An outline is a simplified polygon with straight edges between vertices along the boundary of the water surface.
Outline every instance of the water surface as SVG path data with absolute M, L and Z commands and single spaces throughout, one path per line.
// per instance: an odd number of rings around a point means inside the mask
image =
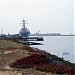
M 31 47 L 36 47 L 42 50 L 46 50 L 45 51 L 56 55 L 60 57 L 62 57 L 66 60 L 68 61 L 69 59 L 70 62 L 74 62 L 75 58 L 74 57 L 75 49 L 74 48 L 74 44 L 75 40 L 74 39 L 75 37 L 73 36 L 45 36 L 43 37 L 44 39 L 45 40 L 39 43 L 43 43 L 45 45 L 34 45 Z

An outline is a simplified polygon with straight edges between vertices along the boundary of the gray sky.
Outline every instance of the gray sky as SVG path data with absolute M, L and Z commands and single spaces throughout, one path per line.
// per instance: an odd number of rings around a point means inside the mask
M 0 0 L 0 32 L 3 27 L 3 32 L 7 34 L 8 33 L 12 34 L 17 33 L 18 33 L 20 29 L 23 26 L 20 24 L 24 16 L 25 20 L 30 24 L 27 24 L 26 27 L 32 32 L 30 33 L 35 33 L 39 30 L 41 30 L 40 33 L 56 33 L 67 34 L 74 33 L 74 0 Z

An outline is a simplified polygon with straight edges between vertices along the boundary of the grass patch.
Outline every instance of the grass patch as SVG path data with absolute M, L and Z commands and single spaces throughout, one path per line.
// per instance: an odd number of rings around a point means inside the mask
M 24 46 L 22 44 L 18 44 L 18 43 L 6 40 L 0 40 L 0 48 L 4 48 L 11 47 L 17 47 Z

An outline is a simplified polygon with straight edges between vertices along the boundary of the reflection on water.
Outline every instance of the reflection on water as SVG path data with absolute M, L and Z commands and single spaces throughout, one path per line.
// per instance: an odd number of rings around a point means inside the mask
M 44 36 L 44 41 L 40 42 L 41 43 L 45 44 L 43 45 L 38 45 L 34 46 L 36 45 L 32 46 L 32 47 L 36 47 L 40 49 L 45 50 L 45 51 L 59 56 L 60 57 L 62 57 L 66 60 L 70 60 L 70 62 L 74 62 L 74 44 L 75 40 L 74 39 L 75 37 L 73 36 Z M 62 54 L 65 53 L 64 55 Z

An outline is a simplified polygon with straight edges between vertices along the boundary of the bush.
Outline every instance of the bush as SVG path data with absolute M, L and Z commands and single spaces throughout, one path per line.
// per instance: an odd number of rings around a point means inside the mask
M 11 64 L 11 67 L 22 68 L 28 68 L 32 67 L 37 69 L 38 70 L 49 72 L 57 74 L 71 73 L 75 73 L 75 68 L 73 68 L 70 66 L 63 64 L 54 64 L 50 63 L 52 64 L 48 63 L 48 61 L 46 61 L 46 57 L 47 58 L 45 55 L 39 54 L 33 54 L 27 57 L 24 57 Z

